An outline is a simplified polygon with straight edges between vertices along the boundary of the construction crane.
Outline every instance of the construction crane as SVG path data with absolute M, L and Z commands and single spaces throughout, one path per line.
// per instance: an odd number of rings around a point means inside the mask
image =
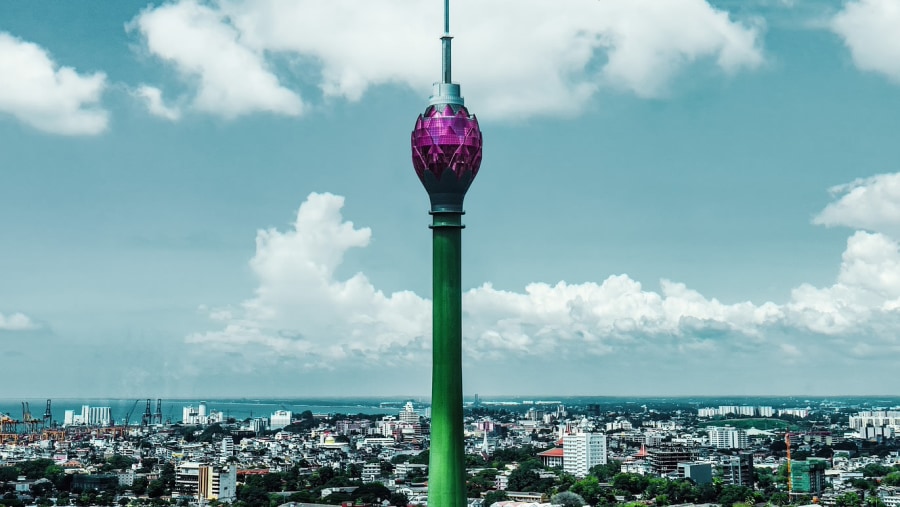
M 129 424 L 132 415 L 137 405 L 141 400 L 139 399 L 135 400 L 134 404 L 126 415 L 125 422 L 124 420 L 124 425 L 126 429 Z
M 791 451 L 790 432 L 786 432 L 785 435 L 786 452 L 787 462 L 787 474 L 788 496 L 790 498 L 793 492 L 792 484 L 791 463 Z

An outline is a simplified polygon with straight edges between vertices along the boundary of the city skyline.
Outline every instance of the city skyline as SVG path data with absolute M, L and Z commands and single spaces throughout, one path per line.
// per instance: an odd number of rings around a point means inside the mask
M 887 0 L 836 2 L 757 0 L 749 2 L 579 0 L 562 12 L 553 3 L 453 1 L 454 74 L 488 141 L 484 173 L 468 195 L 463 259 L 464 393 L 591 395 L 873 395 L 897 392 L 900 381 L 890 375 L 900 356 L 900 215 L 895 204 L 900 197 L 900 66 L 900 11 Z M 428 203 L 410 166 L 408 142 L 414 119 L 440 75 L 441 2 L 191 2 L 49 5 L 37 19 L 32 5 L 0 5 L 0 227 L 0 339 L 6 346 L 4 368 L 22 397 L 425 396 L 429 386 L 431 257 L 426 227 Z

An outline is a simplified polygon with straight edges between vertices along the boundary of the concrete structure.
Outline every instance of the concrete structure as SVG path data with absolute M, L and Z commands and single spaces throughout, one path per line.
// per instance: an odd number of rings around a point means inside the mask
M 444 32 L 442 36 L 442 81 L 435 84 L 426 110 L 417 120 L 411 135 L 412 162 L 416 173 L 429 195 L 432 219 L 433 251 L 431 440 L 427 503 L 429 507 L 466 507 L 466 463 L 464 451 L 462 378 L 462 327 L 461 240 L 463 205 L 465 194 L 480 169 L 482 157 L 482 135 L 476 118 L 468 113 L 458 85 L 451 81 L 451 36 L 449 32 L 449 0 L 444 1 Z
M 76 414 L 74 410 L 66 410 L 64 413 L 64 426 L 75 425 L 108 426 L 112 423 L 110 407 L 94 407 L 87 405 L 83 405 L 79 414 Z
M 578 478 L 584 478 L 594 466 L 607 463 L 607 457 L 606 434 L 597 433 L 580 432 L 572 435 L 566 435 L 563 439 L 563 454 L 564 458 L 563 467 L 564 471 Z
M 220 423 L 224 421 L 224 414 L 220 411 L 213 410 L 207 411 L 207 402 L 200 402 L 199 406 L 196 408 L 191 405 L 183 406 L 182 423 L 192 425 L 205 425 L 209 424 Z
M 278 410 L 270 416 L 269 428 L 274 430 L 275 429 L 280 429 L 291 424 L 292 413 L 290 411 L 282 410 Z
M 849 417 L 849 426 L 854 429 L 860 430 L 868 426 L 876 427 L 891 426 L 900 428 L 900 411 L 862 411 L 855 415 Z
M 707 427 L 710 446 L 719 449 L 746 449 L 749 445 L 747 430 L 732 427 Z
M 704 462 L 687 462 L 683 463 L 678 463 L 677 468 L 679 477 L 691 480 L 695 484 L 699 485 L 712 483 L 713 476 L 712 471 L 712 463 Z
M 679 463 L 691 462 L 695 460 L 692 452 L 689 448 L 672 446 L 673 447 L 661 447 L 652 449 L 648 452 L 651 469 L 655 475 L 663 476 L 677 472 Z
M 407 402 L 404 407 L 404 409 L 399 412 L 398 420 L 402 423 L 411 424 L 415 424 L 419 423 L 420 416 L 415 410 L 412 402 Z
M 827 461 L 823 459 L 809 458 L 807 460 L 799 461 L 793 461 L 791 464 L 791 477 L 792 491 L 795 493 L 820 494 L 825 490 L 825 471 L 827 467 Z
M 193 462 L 186 462 L 179 465 L 176 469 L 176 478 L 173 496 L 177 496 L 197 500 L 201 498 L 207 500 L 217 500 L 221 502 L 234 502 L 236 498 L 237 469 L 236 465 L 220 466 L 214 466 Z
M 221 446 L 221 451 L 223 456 L 228 457 L 234 456 L 235 449 L 234 442 L 233 438 L 231 436 L 227 436 L 222 439 Z
M 725 484 L 746 486 L 752 488 L 754 483 L 754 474 L 753 455 L 750 453 L 742 453 L 738 455 L 726 458 L 722 465 L 723 481 Z

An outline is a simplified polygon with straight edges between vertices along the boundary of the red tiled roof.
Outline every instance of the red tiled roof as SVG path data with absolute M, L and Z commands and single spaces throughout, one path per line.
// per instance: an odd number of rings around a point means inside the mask
M 548 450 L 538 453 L 538 456 L 557 457 L 562 457 L 564 456 L 563 452 L 565 451 L 561 448 L 553 448 Z

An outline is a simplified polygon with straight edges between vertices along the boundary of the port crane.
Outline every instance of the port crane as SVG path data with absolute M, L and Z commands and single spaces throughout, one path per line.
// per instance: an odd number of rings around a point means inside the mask
M 152 400 L 147 398 L 146 403 L 146 408 L 144 413 L 142 417 L 141 426 L 144 427 L 148 427 L 152 422 L 153 418 L 153 414 L 151 410 L 151 406 Z
M 39 423 L 42 423 L 42 419 L 38 419 L 33 417 L 31 413 L 29 403 L 27 402 L 22 402 L 22 406 L 23 416 L 22 420 L 25 427 L 27 433 L 31 433 L 35 432 Z
M 42 426 L 44 428 L 48 428 L 52 426 L 52 416 L 51 403 L 51 399 L 46 399 L 46 407 L 45 412 L 43 417 Z

